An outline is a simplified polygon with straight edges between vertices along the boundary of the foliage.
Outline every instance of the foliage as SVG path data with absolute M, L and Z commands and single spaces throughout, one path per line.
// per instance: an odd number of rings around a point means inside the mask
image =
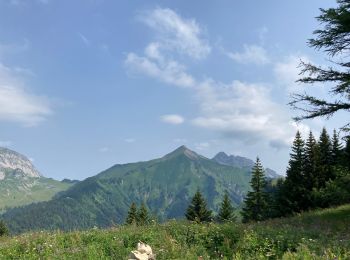
M 136 203 L 132 202 L 132 204 L 130 206 L 127 216 L 125 223 L 128 225 L 136 224 L 137 220 L 137 208 Z
M 3 236 L 7 236 L 9 234 L 9 230 L 8 230 L 7 226 L 3 220 L 0 220 L 0 237 Z
M 285 189 L 284 196 L 285 196 L 284 205 L 287 209 L 286 208 L 286 212 L 299 212 L 306 209 L 310 208 L 310 192 L 306 189 L 307 181 L 306 175 L 304 170 L 305 168 L 305 144 L 301 137 L 300 131 L 297 131 L 291 150 L 290 158 L 287 170 L 287 175 L 285 180 L 283 189 Z
M 222 201 L 218 216 L 218 221 L 221 222 L 232 222 L 236 221 L 236 217 L 234 213 L 234 209 L 230 200 L 228 193 L 226 192 Z
M 309 63 L 303 62 L 301 64 L 302 69 L 301 74 L 306 75 L 298 82 L 311 84 L 320 82 L 325 84 L 330 83 L 334 85 L 329 91 L 331 97 L 333 97 L 333 100 L 328 100 L 307 94 L 294 94 L 294 98 L 290 104 L 294 108 L 302 110 L 305 114 L 295 118 L 297 120 L 319 117 L 323 116 L 328 117 L 339 111 L 350 111 L 350 64 L 349 60 L 350 30 L 350 0 L 337 0 L 338 5 L 336 8 L 320 9 L 321 13 L 316 19 L 323 25 L 323 28 L 314 31 L 315 38 L 308 41 L 310 46 L 318 50 L 323 49 L 330 58 L 333 66 L 326 68 Z M 350 126 L 349 123 L 343 128 L 347 129 Z
M 173 152 L 159 159 L 143 162 L 116 165 L 95 176 L 86 179 L 76 184 L 65 192 L 61 193 L 51 201 L 34 204 L 9 210 L 3 217 L 12 232 L 17 233 L 33 230 L 78 230 L 90 228 L 95 226 L 103 228 L 124 223 L 132 200 L 138 205 L 145 202 L 150 213 L 157 212 L 155 218 L 161 221 L 176 218 L 183 218 L 187 205 L 198 187 L 203 191 L 208 207 L 217 213 L 226 189 L 229 193 L 232 203 L 235 207 L 241 204 L 243 197 L 249 189 L 249 183 L 251 175 L 248 169 L 242 169 L 220 164 L 214 161 L 198 155 L 183 146 Z
M 243 222 L 254 221 L 260 221 L 266 219 L 268 216 L 267 212 L 268 210 L 268 196 L 266 192 L 265 193 L 266 182 L 265 178 L 264 171 L 259 158 L 257 158 L 256 162 L 252 170 L 252 174 L 251 185 L 252 191 L 248 192 L 248 193 L 244 201 L 244 206 L 242 212 Z
M 202 194 L 198 189 L 197 191 L 193 197 L 190 204 L 187 209 L 186 212 L 185 217 L 186 215 L 187 220 L 194 221 L 198 223 L 205 222 L 210 222 L 212 219 L 212 211 L 208 209 L 207 208 L 207 204 Z
M 210 223 L 199 224 L 191 222 L 179 221 L 171 221 L 163 224 L 151 226 L 121 226 L 103 230 L 93 229 L 85 231 L 61 232 L 46 232 L 28 233 L 13 237 L 0 238 L 0 259 L 126 259 L 129 254 L 140 240 L 150 245 L 156 255 L 157 259 L 198 259 L 200 255 L 204 259 L 350 259 L 350 227 L 348 223 L 348 217 L 350 213 L 350 204 L 336 208 L 302 214 L 292 218 L 276 219 L 258 223 L 241 224 L 235 223 L 218 224 Z
M 346 147 L 343 147 L 334 130 L 332 141 L 324 127 L 317 142 L 310 131 L 305 146 L 299 131 L 293 143 L 291 157 L 287 171 L 286 180 L 278 185 L 277 192 L 271 193 L 273 199 L 270 203 L 271 213 L 269 217 L 276 217 L 285 216 L 319 207 L 323 208 L 350 202 L 350 195 L 348 181 L 350 174 L 350 168 L 347 168 L 347 163 L 345 159 L 347 155 Z
M 50 178 L 40 177 L 41 178 L 27 176 L 19 169 L 14 170 L 9 168 L 7 169 L 2 169 L 5 178 L 0 181 L 0 212 L 5 211 L 10 208 L 26 205 L 36 202 L 47 201 L 53 198 L 57 194 L 67 189 L 72 186 L 72 183 L 62 182 Z
M 143 203 L 142 203 L 139 210 L 138 210 L 136 218 L 137 224 L 138 225 L 145 225 L 149 224 L 150 220 L 149 214 L 145 204 Z

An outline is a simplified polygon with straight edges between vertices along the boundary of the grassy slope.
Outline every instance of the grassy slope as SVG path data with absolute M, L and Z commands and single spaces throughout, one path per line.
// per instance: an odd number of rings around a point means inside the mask
M 0 212 L 6 208 L 10 208 L 29 204 L 34 202 L 47 201 L 51 199 L 54 195 L 61 191 L 68 189 L 73 184 L 65 183 L 48 178 L 43 177 L 39 178 L 31 178 L 27 177 L 24 179 L 20 179 L 15 177 L 8 177 L 4 180 L 0 181 Z
M 88 231 L 64 233 L 60 232 L 51 232 L 29 233 L 14 237 L 0 239 L 0 259 L 103 259 L 125 259 L 130 251 L 134 249 L 136 243 L 141 240 L 150 244 L 159 259 L 193 259 L 197 260 L 200 255 L 205 259 L 247 259 L 350 259 L 350 205 L 345 205 L 337 208 L 311 212 L 290 218 L 272 220 L 260 223 L 248 224 L 230 224 L 220 225 L 216 224 L 202 225 L 197 225 L 179 221 L 145 227 L 117 227 L 105 230 L 94 229 Z

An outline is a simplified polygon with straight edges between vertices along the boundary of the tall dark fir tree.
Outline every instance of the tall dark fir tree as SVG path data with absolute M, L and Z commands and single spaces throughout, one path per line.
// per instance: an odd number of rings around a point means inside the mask
M 316 140 L 311 131 L 310 132 L 305 144 L 305 146 L 304 169 L 303 168 L 305 183 L 305 187 L 308 191 L 312 191 L 313 188 L 316 187 L 317 183 L 316 184 L 317 169 L 318 155 L 319 157 L 318 145 Z
M 256 162 L 252 170 L 252 178 L 250 183 L 251 185 L 252 191 L 248 192 L 248 193 L 244 201 L 244 206 L 241 213 L 243 218 L 242 220 L 243 222 L 256 221 L 260 221 L 266 219 L 268 216 L 268 195 L 265 191 L 266 185 L 266 181 L 263 168 L 259 158 L 257 158 Z
M 199 223 L 204 222 L 208 222 L 212 221 L 212 211 L 207 208 L 207 204 L 202 194 L 199 190 L 197 190 L 191 201 L 191 202 L 186 211 L 185 215 L 187 219 L 187 220 L 194 221 Z
M 149 214 L 147 209 L 145 203 L 142 203 L 137 213 L 137 225 L 141 225 L 140 226 L 149 224 L 150 220 Z
M 318 182 L 317 188 L 321 188 L 325 186 L 326 182 L 331 179 L 334 179 L 335 175 L 335 174 L 332 168 L 333 163 L 332 158 L 332 144 L 329 136 L 326 129 L 324 128 L 323 127 L 319 140 L 319 155 L 318 170 L 318 174 L 317 178 Z
M 135 203 L 133 201 L 132 204 L 130 206 L 126 219 L 125 224 L 129 225 L 136 224 L 137 222 L 137 207 Z
M 232 205 L 231 201 L 229 198 L 228 192 L 226 191 L 222 202 L 220 208 L 218 216 L 218 221 L 221 222 L 234 222 L 236 219 L 236 217 L 234 213 L 234 209 Z
M 331 149 L 332 161 L 332 166 L 338 166 L 341 164 L 343 151 L 343 147 L 339 139 L 339 136 L 336 130 L 334 128 L 333 132 Z
M 310 195 L 306 186 L 306 176 L 304 171 L 305 155 L 305 145 L 303 140 L 299 131 L 297 131 L 294 141 L 293 140 L 292 150 L 290 154 L 290 158 L 287 170 L 287 175 L 284 183 L 285 197 L 286 201 L 285 207 L 287 207 L 286 212 L 292 213 L 301 211 L 309 208 L 310 200 Z

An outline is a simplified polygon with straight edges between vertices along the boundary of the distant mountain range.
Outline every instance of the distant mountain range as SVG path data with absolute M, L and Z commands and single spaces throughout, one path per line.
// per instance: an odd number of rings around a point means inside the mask
M 228 155 L 224 152 L 220 152 L 215 156 L 214 155 L 213 160 L 221 164 L 240 168 L 245 169 L 249 169 L 250 171 L 253 167 L 255 162 L 253 160 L 243 157 L 240 156 Z M 282 177 L 282 176 L 278 174 L 273 170 L 269 168 L 265 168 L 265 176 L 273 179 Z
M 50 200 L 54 195 L 72 186 L 70 183 L 66 183 L 43 177 L 33 165 L 29 159 L 23 155 L 9 149 L 0 147 L 0 213 L 11 207 L 26 205 L 35 202 Z
M 13 232 L 21 232 L 36 229 L 60 229 L 65 230 L 90 228 L 94 226 L 103 227 L 124 222 L 129 207 L 132 202 L 140 203 L 144 201 L 152 214 L 163 220 L 173 218 L 182 218 L 190 200 L 197 189 L 202 191 L 208 203 L 208 206 L 216 212 L 226 190 L 235 206 L 241 205 L 245 195 L 250 188 L 249 182 L 251 178 L 251 165 L 248 163 L 249 159 L 242 158 L 242 162 L 236 165 L 232 162 L 227 166 L 217 158 L 223 157 L 221 153 L 213 159 L 209 159 L 194 152 L 183 146 L 161 158 L 150 161 L 116 165 L 104 171 L 97 175 L 75 184 L 67 190 L 59 193 L 52 200 L 9 210 L 2 216 Z

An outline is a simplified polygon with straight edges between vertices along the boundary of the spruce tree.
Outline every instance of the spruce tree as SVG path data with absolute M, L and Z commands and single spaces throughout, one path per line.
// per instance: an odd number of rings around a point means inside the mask
M 266 192 L 265 193 L 266 182 L 265 178 L 264 171 L 259 158 L 257 158 L 256 162 L 252 170 L 252 178 L 250 182 L 252 190 L 253 191 L 249 191 L 244 201 L 244 206 L 241 213 L 243 218 L 243 222 L 255 221 L 259 221 L 263 220 L 267 218 L 268 202 L 268 196 Z
M 335 129 L 333 130 L 332 145 L 332 149 L 331 153 L 332 157 L 332 166 L 339 166 L 340 162 L 341 164 L 342 156 L 342 149 L 343 149 L 342 145 L 339 140 L 339 137 Z
M 350 136 L 347 136 L 346 140 L 346 144 L 344 149 L 343 158 L 343 164 L 348 170 L 350 173 Z
M 310 130 L 308 138 L 306 141 L 305 146 L 305 152 L 304 171 L 303 169 L 304 173 L 305 186 L 307 190 L 312 191 L 313 188 L 317 186 L 316 179 L 315 180 L 317 173 L 318 151 L 318 147 L 316 139 L 314 137 L 312 132 Z
M 332 146 L 330 138 L 325 128 L 323 128 L 319 139 L 319 160 L 318 165 L 319 163 L 318 172 L 318 188 L 323 188 L 328 180 L 333 179 L 334 179 L 334 172 L 332 169 Z
M 289 213 L 299 212 L 308 208 L 309 200 L 309 195 L 305 186 L 304 161 L 305 163 L 305 151 L 304 142 L 299 131 L 297 131 L 292 147 L 292 151 L 290 155 L 289 165 L 288 166 L 286 179 L 284 183 L 284 190 L 286 198 L 285 211 Z
M 207 209 L 207 204 L 203 196 L 199 190 L 197 190 L 197 191 L 193 197 L 190 204 L 187 209 L 185 215 L 187 219 L 187 220 L 194 221 L 198 223 L 205 222 L 210 222 L 212 219 L 212 211 Z
M 137 220 L 137 207 L 135 203 L 133 201 L 132 204 L 130 206 L 127 217 L 125 223 L 128 225 L 136 224 Z
M 218 216 L 218 221 L 221 222 L 233 222 L 236 220 L 236 216 L 234 214 L 234 209 L 231 202 L 229 198 L 228 192 L 226 191 L 222 202 L 221 205 Z
M 138 210 L 137 217 L 137 225 L 141 225 L 140 226 L 149 224 L 150 220 L 150 219 L 147 208 L 146 207 L 145 203 L 142 203 L 140 209 Z
M 5 236 L 7 236 L 9 233 L 8 227 L 7 226 L 3 220 L 0 220 L 0 237 Z
M 321 14 L 316 18 L 323 27 L 314 31 L 315 38 L 309 40 L 309 45 L 318 50 L 323 50 L 328 56 L 331 62 L 331 66 L 318 66 L 308 62 L 301 62 L 301 73 L 305 76 L 298 81 L 309 84 L 318 83 L 324 83 L 329 90 L 329 95 L 325 98 L 320 98 L 316 96 L 305 93 L 301 94 L 295 94 L 293 101 L 289 104 L 298 109 L 304 112 L 304 114 L 294 119 L 299 120 L 318 117 L 330 117 L 335 113 L 339 111 L 350 112 L 350 83 L 349 85 L 350 72 L 349 68 L 350 64 L 349 58 L 350 20 L 350 0 L 337 0 L 338 5 L 336 8 L 320 9 Z M 344 129 L 350 130 L 350 123 L 346 122 Z

